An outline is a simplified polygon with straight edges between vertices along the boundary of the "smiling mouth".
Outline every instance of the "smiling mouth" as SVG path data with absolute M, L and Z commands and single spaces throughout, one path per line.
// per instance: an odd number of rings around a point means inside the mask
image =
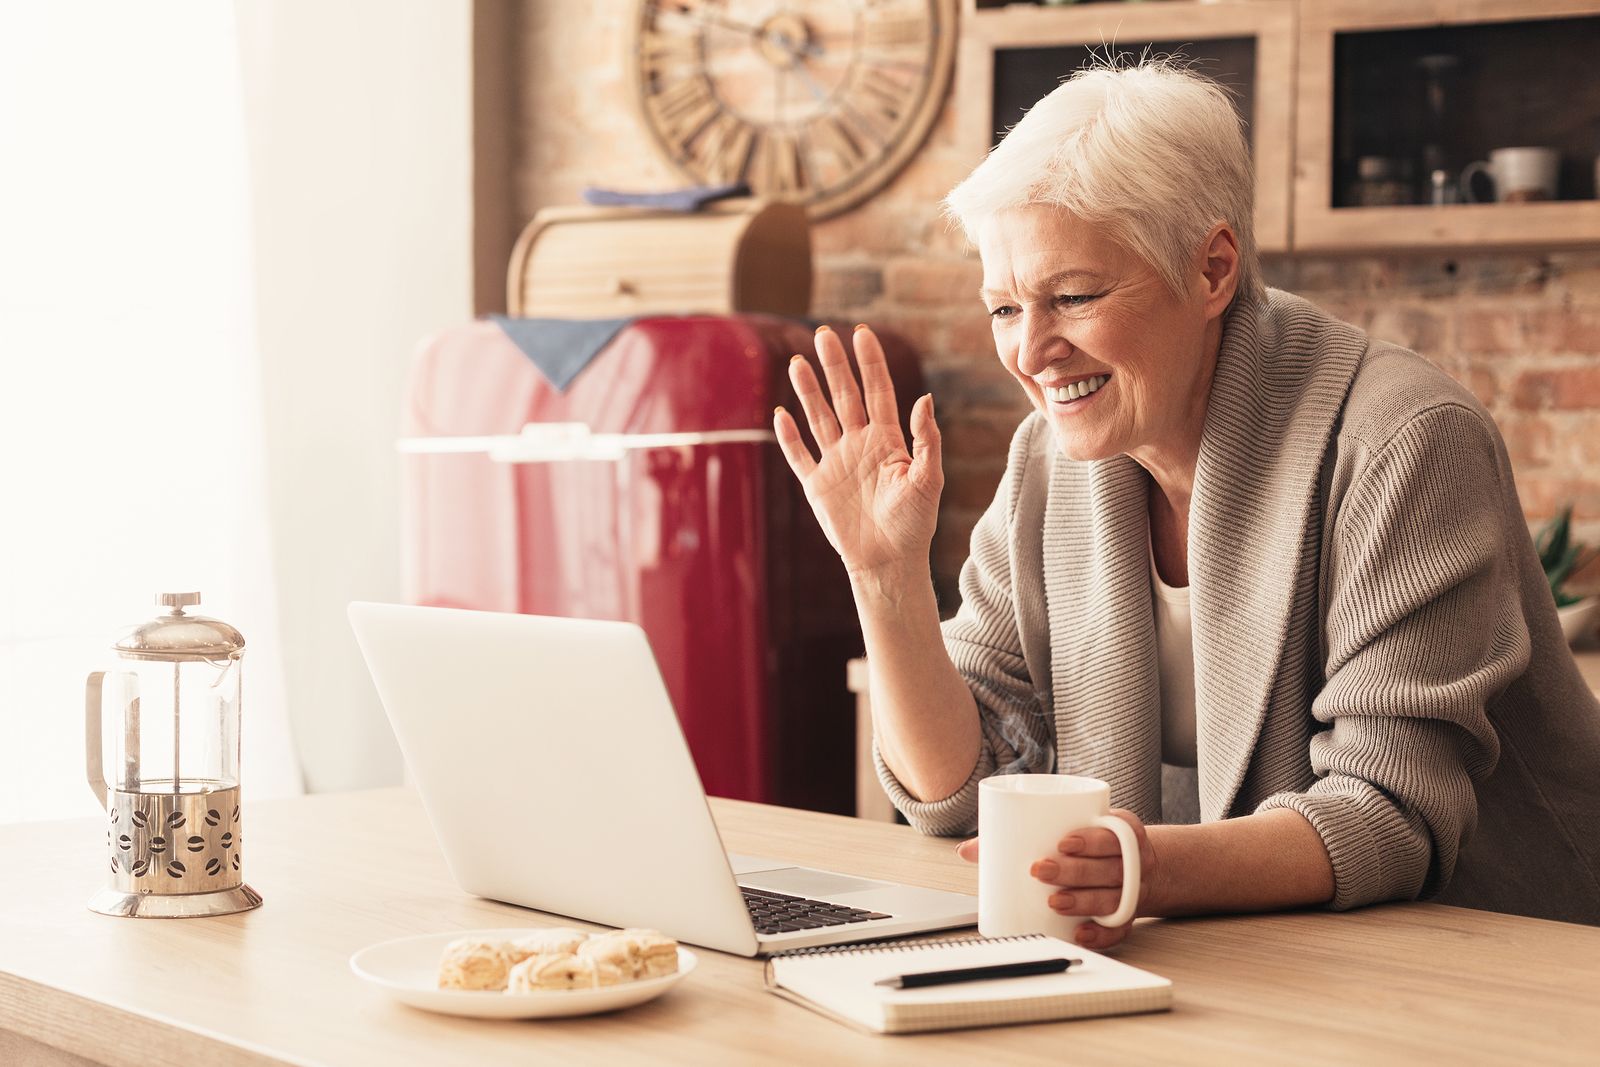
M 1084 399 L 1094 394 L 1109 381 L 1110 375 L 1096 375 L 1078 382 L 1075 382 L 1063 387 L 1042 387 L 1045 399 L 1052 403 L 1070 403 Z

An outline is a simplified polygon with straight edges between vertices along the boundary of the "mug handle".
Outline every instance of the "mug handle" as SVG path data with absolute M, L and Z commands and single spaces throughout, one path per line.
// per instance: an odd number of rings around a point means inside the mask
M 1141 873 L 1138 841 L 1133 829 L 1128 822 L 1114 815 L 1101 815 L 1092 824 L 1112 831 L 1118 839 L 1123 856 L 1123 893 L 1118 909 L 1112 915 L 1092 917 L 1093 921 L 1103 926 L 1118 927 L 1131 922 L 1135 915 L 1139 899 Z
M 1483 203 L 1494 202 L 1481 200 L 1475 195 L 1472 186 L 1472 179 L 1479 173 L 1487 174 L 1493 183 L 1493 173 L 1488 163 L 1480 160 L 1468 164 L 1463 170 L 1460 176 L 1459 181 L 1463 199 L 1469 203 Z

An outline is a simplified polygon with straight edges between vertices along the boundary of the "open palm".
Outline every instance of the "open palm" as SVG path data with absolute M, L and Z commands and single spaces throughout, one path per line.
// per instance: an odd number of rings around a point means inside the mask
M 893 387 L 881 347 L 869 328 L 858 327 L 853 340 L 863 383 L 858 389 L 840 338 L 825 326 L 817 332 L 817 349 L 832 396 L 831 407 L 808 361 L 796 355 L 789 372 L 821 456 L 812 457 L 793 417 L 781 408 L 774 415 L 774 428 L 787 461 L 802 483 L 808 500 L 829 539 L 851 573 L 863 573 L 910 564 L 924 567 L 935 527 L 942 482 L 939 433 L 933 415 L 931 395 L 920 397 L 912 411 L 913 448 L 909 451 L 900 429 Z

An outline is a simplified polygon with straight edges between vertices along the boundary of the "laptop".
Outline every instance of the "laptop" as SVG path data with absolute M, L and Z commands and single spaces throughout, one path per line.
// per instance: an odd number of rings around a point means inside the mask
M 966 926 L 977 922 L 975 897 L 803 867 L 775 858 L 727 854 L 645 633 L 630 623 L 356 602 L 349 605 L 349 619 L 453 877 L 462 889 L 475 895 L 610 926 L 653 928 L 688 943 L 746 956 Z

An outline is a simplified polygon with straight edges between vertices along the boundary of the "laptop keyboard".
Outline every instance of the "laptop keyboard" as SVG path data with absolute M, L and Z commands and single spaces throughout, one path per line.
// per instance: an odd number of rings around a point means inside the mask
M 872 912 L 843 905 L 745 887 L 741 887 L 744 900 L 759 934 L 770 934 L 844 925 L 893 917 L 887 914 Z

